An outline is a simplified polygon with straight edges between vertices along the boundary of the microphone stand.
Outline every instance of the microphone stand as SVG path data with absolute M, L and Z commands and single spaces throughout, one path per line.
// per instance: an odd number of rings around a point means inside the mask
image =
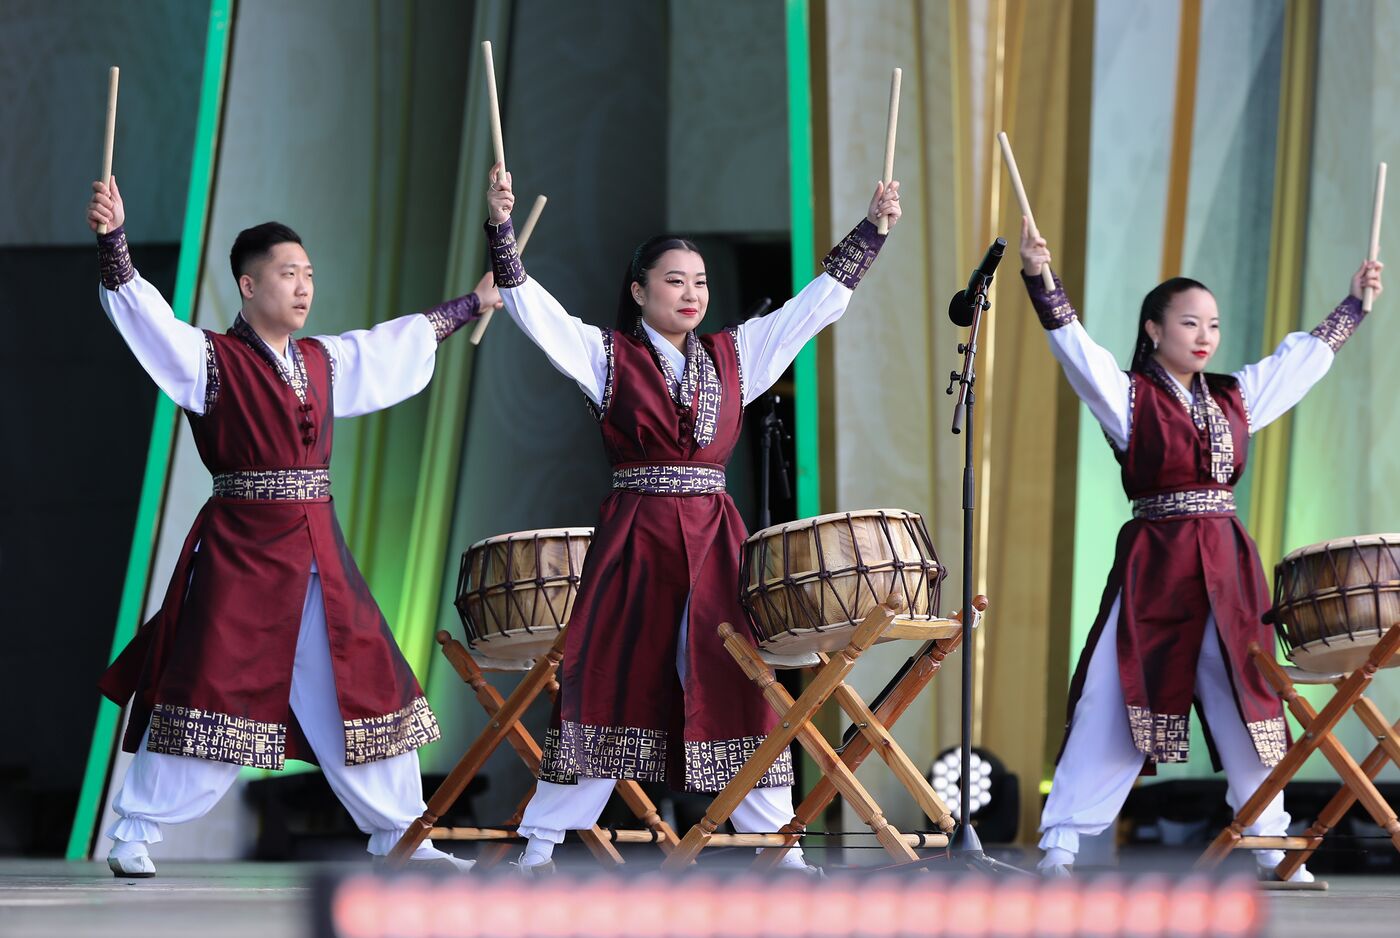
M 975 493 L 974 449 L 975 359 L 984 311 L 991 307 L 986 295 L 993 277 L 979 277 L 976 289 L 970 292 L 971 322 L 967 340 L 958 344 L 958 352 L 964 356 L 962 370 L 951 372 L 946 394 L 953 395 L 956 386 L 958 395 L 951 426 L 952 434 L 961 434 L 966 426 L 962 495 L 963 499 L 963 550 L 961 734 L 959 794 L 959 826 L 951 846 L 952 854 L 973 871 L 1030 876 L 1035 875 L 992 858 L 986 854 L 971 822 L 970 802 L 973 662 L 973 552 Z
M 760 455 L 758 529 L 763 529 L 771 526 L 771 495 L 773 476 L 773 457 L 776 452 L 777 471 L 783 498 L 790 501 L 792 497 L 788 464 L 784 454 L 782 442 L 786 434 L 783 422 L 776 412 L 780 397 L 770 389 L 761 394 L 759 399 L 763 402 L 763 414 L 759 424 L 759 439 Z M 759 299 L 742 318 L 744 322 L 763 316 L 771 307 L 772 299 L 766 296 Z
M 763 529 L 771 526 L 771 491 L 774 472 L 773 456 L 776 455 L 776 469 L 783 499 L 788 500 L 792 498 L 788 463 L 785 456 L 782 443 L 785 433 L 784 423 L 777 412 L 778 395 L 766 391 L 761 397 L 764 402 L 764 414 L 759 423 L 760 441 L 760 479 L 758 528 Z

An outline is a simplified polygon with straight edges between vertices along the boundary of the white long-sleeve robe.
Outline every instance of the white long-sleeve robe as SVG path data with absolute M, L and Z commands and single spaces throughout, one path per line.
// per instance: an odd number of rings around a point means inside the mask
M 1144 757 L 1133 742 L 1120 682 L 1116 640 L 1121 594 L 1114 602 L 1090 662 L 1084 686 L 1041 818 L 1041 848 L 1047 852 L 1042 866 L 1073 862 L 1081 834 L 1099 834 L 1114 821 L 1141 770 Z M 1228 781 L 1227 802 L 1236 812 L 1268 775 L 1234 701 L 1229 665 L 1221 653 L 1213 614 L 1207 620 L 1196 676 L 1197 696 L 1207 716 Z M 1132 432 L 1130 380 L 1110 352 L 1095 343 L 1077 319 L 1046 334 L 1070 384 L 1119 451 L 1126 451 Z M 1252 435 L 1287 412 L 1326 374 L 1335 356 L 1331 346 L 1313 334 L 1301 332 L 1289 334 L 1271 356 L 1232 373 L 1242 391 Z M 1280 793 L 1247 833 L 1269 835 L 1284 834 L 1290 821 Z M 1258 851 L 1261 864 L 1270 868 L 1283 860 L 1279 851 Z
M 842 317 L 854 292 L 823 272 L 784 306 L 766 316 L 749 320 L 737 326 L 737 346 L 743 377 L 743 404 L 749 404 L 775 383 L 813 336 Z M 608 378 L 608 361 L 601 329 L 572 316 L 533 278 L 501 292 L 508 314 L 560 372 L 575 381 L 592 404 L 601 406 Z M 597 821 L 616 782 L 612 779 L 580 778 L 574 786 L 540 781 L 518 831 L 536 842 L 561 843 L 566 830 L 588 828 Z M 752 789 L 731 818 L 737 829 L 745 831 L 776 831 L 793 818 L 792 786 Z M 644 322 L 651 344 L 667 359 L 678 382 L 684 382 L 686 363 L 684 353 Z M 689 602 L 681 617 L 676 666 L 681 682 L 685 682 Z M 783 858 L 786 864 L 800 865 L 804 862 L 801 848 L 794 848 Z
M 333 790 L 369 839 L 368 852 L 384 856 L 424 810 L 417 750 L 362 765 L 345 765 L 344 726 L 338 708 L 318 573 L 313 559 L 302 617 L 291 686 L 291 704 Z M 410 314 L 365 330 L 316 337 L 334 360 L 333 396 L 335 417 L 351 417 L 389 407 L 421 391 L 432 377 L 438 340 L 432 323 L 422 314 Z M 235 781 L 239 765 L 149 751 L 143 746 L 135 755 L 112 806 L 120 818 L 107 833 L 117 843 L 116 856 L 162 841 L 161 824 L 182 823 L 206 815 Z M 206 338 L 203 330 L 177 319 L 164 297 L 138 274 L 115 290 L 99 287 L 100 304 L 140 364 L 167 396 L 186 411 L 202 415 L 206 405 Z M 442 857 L 428 840 L 413 855 L 421 860 Z

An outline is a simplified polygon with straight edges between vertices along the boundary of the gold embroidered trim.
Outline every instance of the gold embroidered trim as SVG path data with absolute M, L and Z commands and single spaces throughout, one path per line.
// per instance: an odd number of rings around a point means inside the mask
M 639 781 L 666 782 L 668 734 L 662 730 L 623 726 L 598 726 L 562 721 L 559 729 L 551 728 L 546 731 L 539 779 L 559 784 L 575 784 L 578 777 L 630 779 Z
M 330 476 L 328 468 L 297 468 L 269 470 L 245 470 L 214 474 L 213 479 L 213 493 L 214 497 L 248 500 L 305 501 L 330 497 Z
M 604 327 L 601 331 L 606 363 L 606 375 L 602 395 L 601 403 L 596 405 L 585 394 L 585 403 L 589 412 L 598 422 L 602 422 L 606 415 L 610 405 L 613 394 L 615 377 L 615 343 L 614 329 Z
M 685 741 L 684 746 L 685 753 L 686 791 L 712 793 L 721 792 L 766 739 L 760 736 L 748 736 L 716 741 Z M 795 784 L 790 750 L 785 750 L 755 786 L 760 788 L 785 786 Z
M 419 696 L 407 707 L 386 715 L 345 721 L 345 765 L 355 765 L 384 760 L 421 747 L 439 739 L 441 735 L 439 724 L 425 698 Z
M 559 728 L 546 731 L 539 779 L 559 784 L 575 784 L 579 777 L 627 779 L 666 783 L 669 734 L 662 730 L 624 726 L 592 726 L 564 720 Z M 713 741 L 684 741 L 683 746 L 685 761 L 685 789 L 692 792 L 711 793 L 721 791 L 762 744 L 766 737 L 747 736 Z M 785 751 L 761 779 L 756 787 L 775 787 L 794 784 L 794 776 L 790 751 Z
M 1154 713 L 1146 708 L 1128 705 L 1127 709 L 1130 727 L 1135 747 L 1155 763 L 1187 762 L 1189 757 L 1189 720 L 1187 715 Z
M 1288 748 L 1286 723 L 1281 716 L 1260 721 L 1250 722 L 1246 724 L 1256 750 L 1262 763 L 1266 766 L 1274 767 L 1283 757 Z
M 1155 358 L 1149 358 L 1142 371 L 1170 395 L 1188 412 L 1197 430 L 1205 433 L 1210 447 L 1211 475 L 1213 480 L 1222 484 L 1228 484 L 1235 474 L 1233 432 L 1227 417 L 1202 374 L 1198 373 L 1192 378 L 1192 391 L 1189 395 L 1166 371 Z
M 1194 489 L 1147 496 L 1132 500 L 1132 512 L 1135 519 L 1156 521 L 1187 517 L 1234 514 L 1236 510 L 1236 503 L 1233 491 L 1228 489 Z
M 1366 315 L 1361 306 L 1361 301 L 1349 296 L 1340 304 L 1309 333 L 1322 340 L 1336 353 L 1355 332 Z
M 726 474 L 722 468 L 703 464 L 659 464 L 624 467 L 613 469 L 612 488 L 637 492 L 650 495 L 685 495 L 718 494 L 726 491 Z
M 849 289 L 854 290 L 869 269 L 885 241 L 886 236 L 878 234 L 878 228 L 864 218 L 858 225 L 830 250 L 821 264 L 827 274 Z
M 190 757 L 266 769 L 279 770 L 283 768 L 286 748 L 286 726 L 280 723 L 256 721 L 243 717 L 195 708 L 159 703 L 153 709 L 149 726 L 147 749 L 151 752 Z

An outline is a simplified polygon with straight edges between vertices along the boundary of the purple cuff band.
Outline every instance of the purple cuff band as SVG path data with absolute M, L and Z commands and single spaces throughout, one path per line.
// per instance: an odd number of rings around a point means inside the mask
M 1051 291 L 1046 290 L 1040 275 L 1029 277 L 1022 270 L 1021 275 L 1034 309 L 1044 329 L 1048 331 L 1052 331 L 1068 325 L 1077 319 L 1076 313 L 1066 295 L 1059 277 L 1054 277 L 1055 289 Z
M 103 235 L 97 235 L 99 252 L 100 278 L 103 286 L 110 291 L 115 291 L 135 277 L 135 270 L 131 263 L 127 241 L 123 225 Z
M 1342 346 L 1355 332 L 1366 315 L 1360 299 L 1349 295 L 1325 318 L 1309 333 L 1322 340 L 1336 353 Z
M 888 236 L 879 234 L 876 226 L 864 218 L 849 234 L 830 251 L 823 261 L 823 268 L 828 274 L 849 289 L 854 289 L 868 270 Z
M 498 288 L 518 287 L 526 281 L 526 275 L 517 248 L 512 221 L 508 219 L 498 226 L 488 221 L 485 226 L 495 283 Z
M 462 327 L 480 318 L 480 298 L 474 293 L 469 293 L 463 296 L 447 301 L 431 308 L 423 313 L 432 325 L 439 345 Z

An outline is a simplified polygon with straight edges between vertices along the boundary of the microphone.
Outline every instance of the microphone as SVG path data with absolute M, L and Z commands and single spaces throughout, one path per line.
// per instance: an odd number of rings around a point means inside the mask
M 772 307 L 772 298 L 765 296 L 755 303 L 743 316 L 742 321 L 748 321 L 765 315 Z
M 971 275 L 966 289 L 957 293 L 949 304 L 949 318 L 958 327 L 969 327 L 973 321 L 975 297 L 990 285 L 994 272 L 1001 260 L 1006 246 L 1006 241 L 998 236 L 989 248 L 981 262 Z

